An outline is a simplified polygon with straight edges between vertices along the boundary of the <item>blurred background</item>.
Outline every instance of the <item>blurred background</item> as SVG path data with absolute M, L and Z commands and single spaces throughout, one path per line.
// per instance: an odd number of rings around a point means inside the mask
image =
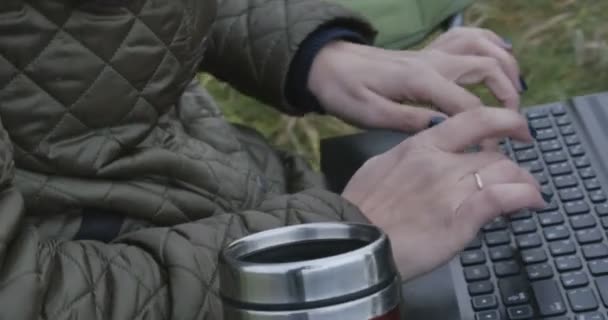
M 519 60 L 523 75 L 529 86 L 529 91 L 522 96 L 522 107 L 562 100 L 570 96 L 587 94 L 602 91 L 608 91 L 608 0 L 478 0 L 466 12 L 466 25 L 489 28 L 513 42 L 515 54 Z M 230 121 L 255 127 L 280 148 L 291 150 L 304 156 L 317 169 L 320 157 L 319 142 L 322 138 L 356 132 L 356 129 L 330 117 L 312 115 L 300 118 L 293 118 L 282 115 L 250 98 L 241 95 L 224 83 L 219 82 L 208 75 L 200 74 L 201 81 L 215 97 Z M 487 105 L 497 105 L 496 101 L 482 88 L 471 88 L 482 97 Z

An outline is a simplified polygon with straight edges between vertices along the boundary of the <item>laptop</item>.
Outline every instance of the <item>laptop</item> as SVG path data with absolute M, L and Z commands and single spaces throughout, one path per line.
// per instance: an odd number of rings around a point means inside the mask
M 574 320 L 608 320 L 608 203 L 606 194 L 608 187 L 608 92 L 578 97 L 566 101 L 527 108 L 522 111 L 539 134 L 537 139 L 533 144 L 505 141 L 501 144 L 502 151 L 532 173 L 542 185 L 544 191 L 554 194 L 552 203 L 545 209 L 533 212 L 526 210 L 511 216 L 498 218 L 482 228 L 477 237 L 463 252 L 447 264 L 428 274 L 403 285 L 404 319 L 445 320 L 508 320 L 531 319 Z M 389 131 L 373 131 L 365 133 L 322 140 L 322 169 L 327 176 L 330 187 L 337 192 L 341 192 L 349 179 L 366 160 L 391 148 L 407 138 L 406 134 Z

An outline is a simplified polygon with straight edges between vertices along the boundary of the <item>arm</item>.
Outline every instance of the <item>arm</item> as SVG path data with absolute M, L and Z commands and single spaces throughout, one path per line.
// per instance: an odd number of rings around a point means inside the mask
M 255 210 L 220 215 L 172 227 L 145 229 L 128 234 L 109 244 L 93 241 L 73 241 L 42 239 L 33 225 L 27 223 L 23 200 L 18 190 L 10 186 L 12 167 L 10 145 L 6 133 L 0 127 L 0 168 L 4 169 L 0 173 L 0 319 L 94 319 L 101 318 L 116 319 L 222 319 L 221 304 L 217 294 L 217 256 L 222 247 L 234 240 L 256 231 L 293 224 L 323 221 L 366 221 L 356 208 L 338 196 L 322 190 L 310 190 L 295 194 L 275 197 L 264 202 Z
M 286 86 L 288 73 L 294 58 L 304 40 L 310 35 L 321 28 L 340 26 L 354 31 L 370 42 L 374 35 L 372 27 L 354 13 L 338 5 L 319 0 L 282 1 L 264 0 L 260 1 L 246 0 L 220 0 L 218 16 L 210 36 L 208 50 L 201 67 L 220 79 L 228 82 L 241 91 L 290 113 L 302 113 L 286 99 Z

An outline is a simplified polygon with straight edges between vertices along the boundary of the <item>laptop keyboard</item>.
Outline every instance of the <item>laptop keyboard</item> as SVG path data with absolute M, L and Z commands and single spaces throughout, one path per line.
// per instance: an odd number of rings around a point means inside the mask
M 501 217 L 486 225 L 476 239 L 461 253 L 460 258 L 472 305 L 477 320 L 510 320 L 533 319 L 572 320 L 608 320 L 608 247 L 604 233 L 608 228 L 608 204 L 604 190 L 589 160 L 568 114 L 562 105 L 548 107 L 531 109 L 526 112 L 531 127 L 537 131 L 537 139 L 535 143 L 504 142 L 501 146 L 504 152 L 533 174 L 542 185 L 543 191 L 553 195 L 553 200 L 545 209 L 534 212 L 524 211 L 508 217 Z

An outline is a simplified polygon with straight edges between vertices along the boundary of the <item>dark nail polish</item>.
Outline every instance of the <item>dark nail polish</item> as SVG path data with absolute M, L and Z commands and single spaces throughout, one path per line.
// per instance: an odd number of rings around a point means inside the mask
M 431 119 L 428 127 L 431 128 L 436 126 L 440 124 L 446 120 L 446 118 L 444 117 L 438 116 L 434 116 L 436 117 L 432 117 Z
M 534 139 L 536 139 L 538 134 L 536 129 L 534 128 L 529 124 L 529 129 L 530 133 Z
M 542 192 L 541 193 L 541 194 L 543 198 L 544 201 L 549 204 L 553 199 L 553 195 L 548 193 Z
M 507 38 L 502 38 L 502 39 L 504 43 L 506 48 L 511 49 L 513 46 L 513 44 L 511 40 Z
M 523 77 L 520 76 L 520 81 L 521 87 L 523 91 L 524 92 L 528 90 L 528 86 L 526 82 Z

